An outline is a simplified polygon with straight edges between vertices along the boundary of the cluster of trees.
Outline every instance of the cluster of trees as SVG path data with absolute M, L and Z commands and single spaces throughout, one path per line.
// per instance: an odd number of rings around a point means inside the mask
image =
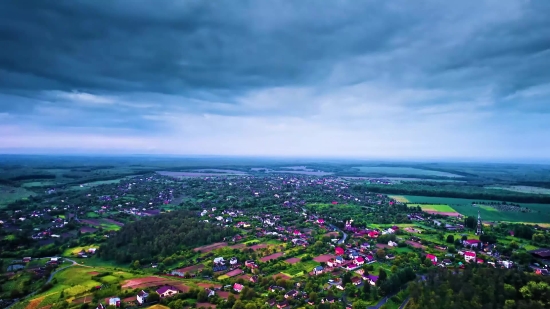
M 161 260 L 182 250 L 216 242 L 237 234 L 238 230 L 231 228 L 226 228 L 201 221 L 194 213 L 183 211 L 177 211 L 150 217 L 146 217 L 141 220 L 127 224 L 98 249 L 98 254 L 102 259 L 115 260 L 120 263 L 126 263 L 137 260 L 147 263 Z
M 414 282 L 409 285 L 411 300 L 407 308 L 413 309 L 466 308 L 480 308 L 531 309 L 550 308 L 550 278 L 538 276 L 514 270 L 503 271 L 498 269 L 484 268 L 467 268 L 462 272 L 444 269 L 435 269 L 428 274 L 425 282 Z

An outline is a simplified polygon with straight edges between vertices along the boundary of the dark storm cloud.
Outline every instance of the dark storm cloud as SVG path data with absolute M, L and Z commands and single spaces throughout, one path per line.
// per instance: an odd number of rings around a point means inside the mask
M 410 48 L 418 44 L 430 44 L 423 54 L 413 54 L 403 59 L 412 63 L 369 65 L 340 81 L 344 83 L 354 83 L 377 78 L 382 75 L 399 83 L 404 76 L 413 75 L 414 83 L 441 88 L 462 86 L 477 82 L 498 84 L 499 91 L 510 92 L 548 81 L 550 76 L 548 55 L 531 60 L 528 65 L 517 65 L 522 59 L 544 53 L 550 46 L 549 3 L 541 0 L 518 6 L 520 17 L 501 20 L 492 16 L 486 18 L 476 10 L 494 10 L 486 15 L 499 14 L 499 2 L 493 6 L 475 2 L 458 3 L 438 8 L 422 3 L 384 3 L 369 1 L 337 1 L 333 2 L 293 1 L 82 1 L 75 0 L 43 1 L 17 1 L 5 1 L 0 4 L 0 77 L 4 91 L 71 90 L 75 89 L 99 92 L 138 92 L 188 93 L 206 88 L 211 95 L 229 97 L 235 93 L 253 88 L 319 83 L 326 79 L 335 64 L 347 58 Z M 452 33 L 475 26 L 470 35 L 454 38 Z M 456 80 L 453 71 L 468 71 Z

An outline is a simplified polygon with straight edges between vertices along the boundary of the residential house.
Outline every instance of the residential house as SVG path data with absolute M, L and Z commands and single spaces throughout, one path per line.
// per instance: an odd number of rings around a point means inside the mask
M 335 254 L 339 256 L 344 255 L 345 252 L 343 248 L 339 247 L 336 247 L 335 250 Z
M 365 259 L 362 257 L 360 256 L 355 259 L 355 264 L 359 266 L 363 265 L 365 263 Z
M 431 254 L 427 254 L 426 256 L 426 260 L 427 259 L 431 261 L 433 265 L 437 264 L 437 258 L 436 256 Z
M 268 290 L 269 290 L 269 292 L 281 291 L 285 291 L 285 289 L 283 287 L 279 286 L 270 286 Z
M 207 293 L 207 297 L 211 297 L 215 296 L 215 291 L 207 288 L 205 290 Z
M 294 290 L 291 290 L 284 294 L 285 299 L 288 298 L 294 298 L 298 295 L 298 291 Z
M 396 258 L 395 257 L 393 254 L 387 254 L 386 257 L 386 259 L 392 260 Z
M 215 263 L 213 264 L 224 265 L 225 263 L 225 261 L 223 257 L 217 257 L 219 258 L 215 258 L 213 262 Z
M 378 280 L 378 276 L 370 275 L 370 274 L 366 276 L 366 278 L 364 277 L 365 280 L 370 284 L 374 286 Z
M 268 300 L 264 303 L 270 306 L 275 306 L 276 302 L 276 300 L 274 299 L 270 299 Z
M 464 257 L 466 262 L 475 261 L 476 259 L 476 253 L 472 251 L 468 251 L 464 252 Z
M 121 302 L 120 298 L 116 297 L 112 297 L 111 299 L 110 297 L 108 304 L 109 302 L 109 306 L 110 306 L 120 307 Z
M 397 247 L 398 244 L 397 243 L 390 240 L 388 243 L 389 246 L 392 247 Z
M 235 266 L 238 262 L 238 259 L 236 257 L 232 257 L 230 260 L 230 264 L 231 266 Z
M 452 261 L 449 259 L 445 259 L 441 262 L 446 266 L 452 265 Z
M 180 291 L 176 288 L 174 286 L 168 285 L 166 285 L 162 287 L 156 290 L 156 291 L 162 299 L 163 298 L 169 297 L 179 293 Z
M 473 248 L 477 246 L 479 248 L 481 248 L 481 241 L 479 240 L 473 239 L 469 239 L 471 240 L 465 240 L 464 239 L 463 244 L 465 247 L 469 247 Z
M 355 277 L 351 278 L 351 280 L 352 284 L 356 286 L 361 284 L 362 283 L 362 279 L 359 277 Z
M 298 230 L 294 230 L 292 234 L 295 236 L 299 236 L 302 235 L 300 231 Z
M 233 286 L 233 290 L 238 293 L 240 293 L 244 287 L 243 285 L 236 283 Z
M 258 268 L 258 266 L 255 262 L 254 260 L 249 260 L 245 261 L 245 266 L 249 268 Z
M 146 302 L 147 298 L 149 295 L 148 293 L 142 290 L 137 294 L 136 298 L 139 305 L 142 305 Z
M 100 302 L 96 308 L 97 309 L 105 309 L 105 306 L 102 304 Z
M 319 265 L 320 266 L 315 267 L 313 270 L 314 275 L 318 275 L 323 273 L 324 269 L 323 267 Z
M 343 257 L 339 256 L 338 255 L 335 259 L 335 261 L 336 263 L 341 265 L 342 263 L 343 265 L 344 261 Z
M 329 259 L 327 262 L 327 266 L 330 267 L 336 267 L 337 264 L 335 259 L 333 258 Z
M 248 280 L 253 283 L 257 283 L 259 281 L 259 277 L 256 275 L 253 276 Z
M 288 301 L 284 300 L 282 301 L 278 303 L 277 302 L 277 307 L 278 309 L 282 309 L 287 307 L 289 306 Z
M 318 220 L 317 218 L 317 223 L 320 224 L 324 224 L 325 223 L 324 219 L 319 218 Z
M 374 263 L 375 261 L 375 259 L 373 255 L 370 254 L 365 257 L 365 262 L 368 264 Z

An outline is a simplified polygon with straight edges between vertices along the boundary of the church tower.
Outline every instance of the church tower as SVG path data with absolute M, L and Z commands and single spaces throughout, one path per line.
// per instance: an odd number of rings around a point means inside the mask
M 481 235 L 483 233 L 482 230 L 482 223 L 479 209 L 478 211 L 478 213 L 477 228 L 476 235 Z

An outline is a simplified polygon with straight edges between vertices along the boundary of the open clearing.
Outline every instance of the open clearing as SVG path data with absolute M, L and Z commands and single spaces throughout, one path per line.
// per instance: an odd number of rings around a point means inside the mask
M 194 265 L 179 269 L 176 270 L 179 271 L 186 273 L 191 272 L 196 272 L 201 270 L 205 267 L 204 266 L 203 264 L 196 264 L 198 265 Z
M 218 242 L 220 243 L 216 243 L 208 245 L 195 248 L 193 251 L 197 252 L 201 251 L 199 252 L 205 253 L 210 252 L 219 248 L 225 247 L 229 244 L 226 242 Z
M 278 252 L 262 258 L 259 260 L 262 262 L 266 262 L 273 259 L 276 259 L 284 255 L 284 253 L 282 252 Z
M 170 309 L 169 307 L 158 304 L 151 306 L 146 309 Z
M 429 170 L 409 167 L 390 167 L 368 166 L 362 166 L 358 167 L 353 167 L 366 174 L 389 175 L 401 175 L 424 176 L 428 176 L 449 177 L 458 178 L 463 176 L 455 174 L 445 172 Z
M 334 258 L 335 258 L 335 256 L 331 254 L 323 254 L 325 255 L 321 255 L 314 258 L 313 260 L 320 263 L 321 262 L 326 262 L 331 259 Z
M 121 226 L 125 225 L 124 224 L 110 219 L 81 219 L 80 221 L 85 224 L 86 224 L 90 225 L 94 227 L 100 228 L 100 227 L 106 230 L 111 231 L 113 230 L 116 231 L 120 230 Z

